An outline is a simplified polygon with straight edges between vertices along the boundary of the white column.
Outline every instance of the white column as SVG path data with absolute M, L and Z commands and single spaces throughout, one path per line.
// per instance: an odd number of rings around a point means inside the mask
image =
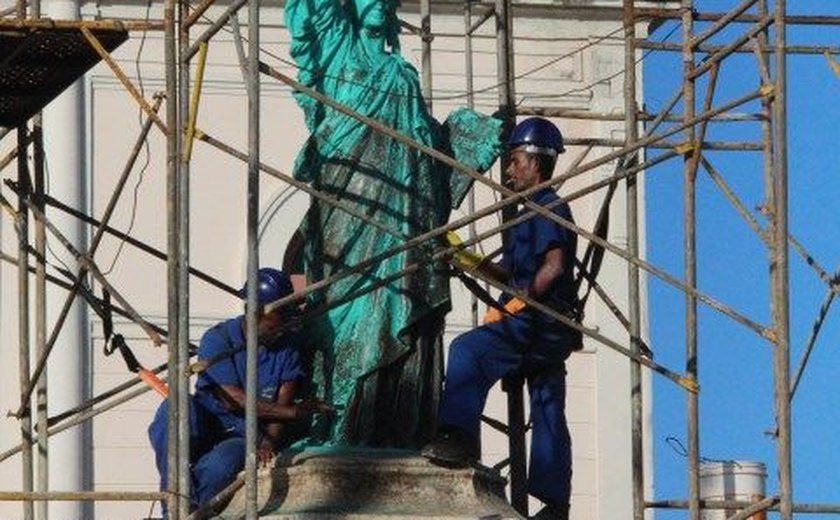
M 47 187 L 50 194 L 77 209 L 86 211 L 84 96 L 83 81 L 79 80 L 44 108 L 44 134 Z M 62 412 L 83 402 L 89 378 L 88 350 L 89 345 L 84 306 L 76 298 L 48 362 L 48 407 L 50 415 Z M 89 427 L 78 426 L 49 439 L 49 484 L 51 491 L 91 489 L 92 452 L 89 440 Z M 85 227 L 78 220 L 63 213 L 47 208 L 48 217 L 74 245 L 83 251 L 86 247 Z M 86 508 L 85 502 L 51 502 L 49 509 L 49 518 L 57 520 L 82 520 L 92 518 L 92 508 Z M 46 0 L 45 5 L 46 16 L 58 20 L 80 20 L 80 5 L 78 0 Z M 49 331 L 66 300 L 66 291 L 48 287 L 47 310 Z M 48 237 L 52 252 L 58 254 L 71 271 L 77 272 L 77 264 L 52 237 Z

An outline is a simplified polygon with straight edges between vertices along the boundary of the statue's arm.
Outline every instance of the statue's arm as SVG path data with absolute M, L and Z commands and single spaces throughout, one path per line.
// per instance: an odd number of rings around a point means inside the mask
M 285 7 L 285 21 L 291 36 L 292 41 L 290 53 L 301 68 L 321 68 L 333 59 L 335 51 L 342 45 L 349 32 L 349 22 L 343 8 L 338 0 L 287 0 Z
M 501 128 L 501 121 L 491 116 L 484 115 L 469 109 L 458 109 L 449 115 L 444 125 L 443 135 L 446 140 L 445 146 L 450 150 L 453 157 L 466 166 L 483 173 L 489 169 L 501 153 L 502 145 L 500 140 Z M 450 178 L 451 207 L 457 209 L 472 186 L 474 179 L 461 172 L 453 171 Z

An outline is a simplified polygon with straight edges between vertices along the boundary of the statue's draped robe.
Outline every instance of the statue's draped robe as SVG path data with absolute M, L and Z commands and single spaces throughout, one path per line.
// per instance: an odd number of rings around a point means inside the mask
M 429 261 L 437 240 L 391 256 L 312 295 L 309 307 L 344 302 L 311 321 L 306 329 L 313 350 L 315 390 L 338 408 L 333 419 L 322 418 L 315 435 L 316 442 L 338 445 L 411 448 L 420 446 L 430 438 L 434 426 L 442 374 L 441 335 L 444 315 L 449 309 L 449 286 L 444 264 Z M 294 176 L 347 203 L 394 231 L 392 235 L 314 197 L 300 230 L 304 243 L 302 261 L 309 283 L 317 282 L 404 243 L 408 239 L 445 224 L 453 206 L 461 202 L 472 181 L 425 155 L 301 93 L 295 93 L 311 135 L 297 157 Z M 417 71 L 396 52 L 385 51 L 369 57 L 360 40 L 358 23 L 347 9 L 335 0 L 287 0 L 284 18 L 292 36 L 291 53 L 299 66 L 299 80 L 360 113 L 377 120 L 423 144 L 439 149 L 480 170 L 488 169 L 499 153 L 499 121 L 467 110 L 456 110 L 442 126 L 428 114 L 421 94 Z M 400 278 L 391 276 L 412 265 L 415 269 Z M 371 291 L 371 287 L 388 278 L 386 285 Z

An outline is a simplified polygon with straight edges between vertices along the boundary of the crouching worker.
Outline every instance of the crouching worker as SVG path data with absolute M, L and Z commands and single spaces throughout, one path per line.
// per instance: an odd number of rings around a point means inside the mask
M 245 457 L 246 346 L 245 315 L 221 322 L 210 329 L 202 336 L 197 358 L 208 363 L 208 367 L 198 375 L 194 396 L 190 400 L 189 416 L 190 442 L 191 510 L 211 499 L 232 482 L 244 467 Z M 311 414 L 331 412 L 331 407 L 316 398 L 295 403 L 294 398 L 299 388 L 306 380 L 298 350 L 300 342 L 297 331 L 282 331 L 281 326 L 298 313 L 294 306 L 264 311 L 265 305 L 293 293 L 292 284 L 284 271 L 262 267 L 258 272 L 258 351 L 257 412 L 259 435 L 257 454 L 259 464 L 266 465 L 277 451 L 286 447 L 295 440 L 292 429 L 299 431 Z M 166 399 L 159 407 L 148 431 L 160 477 L 160 490 L 167 489 L 167 440 L 168 404 Z M 246 300 L 246 286 L 239 293 Z
M 452 467 L 462 467 L 477 461 L 479 454 L 480 418 L 490 389 L 500 378 L 518 373 L 527 379 L 530 398 L 532 433 L 528 488 L 530 493 L 547 505 L 535 518 L 568 519 L 571 473 L 571 442 L 565 416 L 565 361 L 572 351 L 581 348 L 581 333 L 529 306 L 509 294 L 502 294 L 500 302 L 506 312 L 497 311 L 485 324 L 456 338 L 450 346 L 447 369 L 438 418 L 438 438 L 423 449 L 423 454 L 433 462 Z M 481 262 L 478 270 L 522 292 L 529 297 L 567 316 L 573 316 L 577 301 L 573 272 L 577 241 L 575 234 L 548 218 L 536 215 L 507 229 L 502 261 L 497 264 Z M 551 178 L 558 154 L 564 151 L 561 133 L 551 121 L 531 117 L 518 124 L 511 135 L 509 176 L 515 192 L 523 192 Z M 553 213 L 571 222 L 572 216 L 568 203 L 562 202 L 551 188 L 544 188 L 528 196 L 531 201 L 542 206 L 550 205 Z

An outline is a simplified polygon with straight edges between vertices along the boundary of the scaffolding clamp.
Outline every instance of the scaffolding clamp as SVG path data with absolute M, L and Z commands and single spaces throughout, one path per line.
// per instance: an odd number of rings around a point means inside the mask
M 759 93 L 764 97 L 770 97 L 774 95 L 776 89 L 774 84 L 763 84 L 759 89 Z
M 697 147 L 696 142 L 692 140 L 688 140 L 674 146 L 674 151 L 681 155 L 685 155 L 693 152 Z
M 699 384 L 693 376 L 681 376 L 678 381 L 678 384 L 688 391 L 694 394 L 698 394 L 700 389 Z

